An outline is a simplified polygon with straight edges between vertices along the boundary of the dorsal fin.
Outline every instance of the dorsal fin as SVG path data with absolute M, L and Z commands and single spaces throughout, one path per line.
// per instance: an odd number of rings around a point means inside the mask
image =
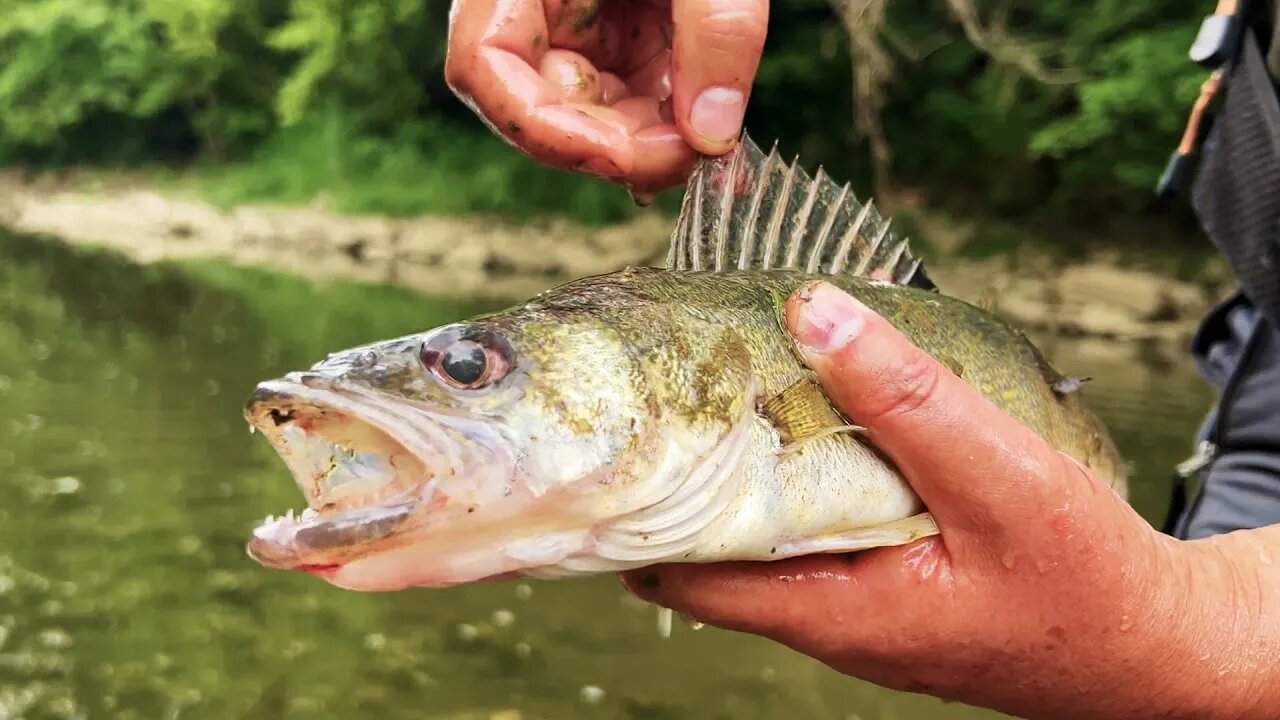
M 788 165 L 780 160 L 776 144 L 766 156 L 744 131 L 734 150 L 720 157 L 700 157 L 691 174 L 668 253 L 667 268 L 674 270 L 715 271 L 787 268 L 815 274 L 832 275 L 846 274 L 927 288 L 936 289 L 909 250 L 907 238 L 897 235 L 869 201 L 865 205 L 858 201 L 848 185 L 837 186 L 820 167 L 813 179 L 800 167 L 797 159 Z

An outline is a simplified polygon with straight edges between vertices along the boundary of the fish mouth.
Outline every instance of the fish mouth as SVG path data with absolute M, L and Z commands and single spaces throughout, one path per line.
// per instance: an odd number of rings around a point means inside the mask
M 292 508 L 281 516 L 269 516 L 255 529 L 247 547 L 248 554 L 265 567 L 310 571 L 320 575 L 386 545 L 388 539 L 417 524 L 411 521 L 445 500 L 438 487 L 437 474 L 454 469 L 447 449 L 423 432 L 424 417 L 414 418 L 393 409 L 374 393 L 318 375 L 292 374 L 284 379 L 260 383 L 244 407 L 251 431 L 262 432 L 290 470 L 308 505 L 297 515 Z

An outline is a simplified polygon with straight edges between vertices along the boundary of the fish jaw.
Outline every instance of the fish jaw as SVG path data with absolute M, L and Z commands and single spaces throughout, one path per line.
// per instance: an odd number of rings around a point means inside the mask
M 280 517 L 268 517 L 255 530 L 246 550 L 253 559 L 269 568 L 328 574 L 353 562 L 407 543 L 415 536 L 453 522 L 497 497 L 521 498 L 512 457 L 490 427 L 470 418 L 423 411 L 379 397 L 377 393 L 326 376 L 296 372 L 283 379 L 260 383 L 246 405 L 245 414 L 252 431 L 260 431 L 284 461 L 308 504 L 297 516 L 292 509 Z
M 414 587 L 441 587 L 511 578 L 591 551 L 611 468 L 550 489 L 528 482 L 500 433 L 490 423 L 439 408 L 426 408 L 324 375 L 294 372 L 282 379 L 259 384 L 244 410 L 252 431 L 262 432 L 290 470 L 309 507 L 297 514 L 290 510 L 280 517 L 268 517 L 255 529 L 246 549 L 251 558 L 266 568 L 308 573 L 341 588 L 359 591 L 391 591 Z

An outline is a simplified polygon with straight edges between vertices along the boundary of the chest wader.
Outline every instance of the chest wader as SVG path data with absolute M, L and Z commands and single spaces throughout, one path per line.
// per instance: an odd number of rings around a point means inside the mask
M 1192 204 L 1202 225 L 1238 278 L 1240 290 L 1205 317 L 1190 348 L 1201 374 L 1219 389 L 1219 398 L 1200 430 L 1197 451 L 1175 471 L 1172 501 L 1164 531 L 1185 540 L 1280 523 L 1280 165 L 1280 103 L 1274 78 L 1280 78 L 1280 4 L 1274 2 L 1223 3 L 1232 14 L 1207 18 L 1191 54 L 1202 65 L 1217 68 L 1205 91 L 1219 107 L 1210 121 L 1200 122 L 1209 104 L 1202 95 L 1183 142 L 1162 179 L 1161 194 L 1169 195 L 1187 173 L 1188 162 L 1202 140 L 1205 145 L 1192 192 Z

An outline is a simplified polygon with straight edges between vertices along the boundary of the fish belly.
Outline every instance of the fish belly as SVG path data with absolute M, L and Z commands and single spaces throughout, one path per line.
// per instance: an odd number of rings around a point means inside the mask
M 849 435 L 834 435 L 807 441 L 798 446 L 783 448 L 776 431 L 762 418 L 753 423 L 748 450 L 732 480 L 736 492 L 727 508 L 698 533 L 698 543 L 679 561 L 698 562 L 769 560 L 817 553 L 850 552 L 875 547 L 905 544 L 938 532 L 920 500 L 901 475 L 863 443 Z

